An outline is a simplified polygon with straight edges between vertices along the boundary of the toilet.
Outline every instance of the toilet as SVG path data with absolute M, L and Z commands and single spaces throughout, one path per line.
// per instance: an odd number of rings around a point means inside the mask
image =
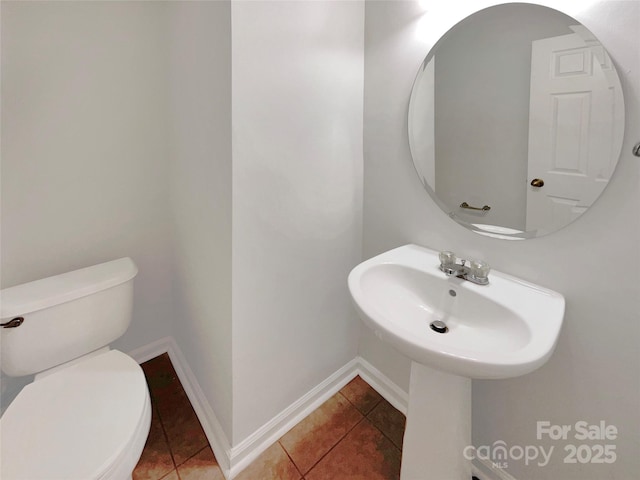
M 13 287 L 0 291 L 0 337 L 1 370 L 8 376 L 35 375 L 35 379 L 20 392 L 0 419 L 0 479 L 9 480 L 129 480 L 140 457 L 150 429 L 151 409 L 149 392 L 142 369 L 132 358 L 119 351 L 110 349 L 108 345 L 125 333 L 131 321 L 133 292 L 133 280 L 137 273 L 137 267 L 129 257 L 116 260 Z

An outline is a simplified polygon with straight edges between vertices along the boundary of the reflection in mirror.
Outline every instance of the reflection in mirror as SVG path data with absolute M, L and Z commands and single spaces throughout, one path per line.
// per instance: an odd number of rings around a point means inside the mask
M 524 239 L 543 235 L 555 231 L 576 219 L 595 201 L 607 184 L 619 158 L 624 128 L 624 107 L 620 82 L 609 55 L 591 32 L 574 19 L 553 9 L 529 4 L 503 4 L 477 12 L 454 26 L 431 50 L 420 68 L 413 88 L 409 109 L 409 138 L 414 164 L 424 186 L 444 211 L 461 224 L 479 233 L 499 238 Z

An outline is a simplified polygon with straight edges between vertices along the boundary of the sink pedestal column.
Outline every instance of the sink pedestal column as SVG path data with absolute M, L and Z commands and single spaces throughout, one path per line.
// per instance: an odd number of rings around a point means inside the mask
M 471 379 L 442 372 L 412 361 L 411 368 L 408 411 L 404 436 L 401 469 L 401 480 L 469 480 L 471 476 L 471 462 L 464 458 L 464 449 L 471 444 Z

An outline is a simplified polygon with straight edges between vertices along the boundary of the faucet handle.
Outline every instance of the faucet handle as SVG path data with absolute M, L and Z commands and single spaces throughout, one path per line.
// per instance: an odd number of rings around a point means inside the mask
M 452 265 L 456 263 L 456 256 L 454 252 L 448 251 L 441 251 L 439 254 L 439 258 L 441 265 L 441 266 L 445 266 Z
M 485 279 L 488 283 L 488 275 L 491 269 L 489 264 L 483 261 L 477 260 L 470 260 L 470 273 L 476 280 L 485 281 Z

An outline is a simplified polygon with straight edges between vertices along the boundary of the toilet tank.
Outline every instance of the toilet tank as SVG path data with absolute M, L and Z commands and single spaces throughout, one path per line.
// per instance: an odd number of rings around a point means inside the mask
M 18 317 L 24 317 L 23 323 L 15 328 L 0 328 L 0 354 L 2 371 L 9 376 L 19 376 L 37 373 L 61 364 L 105 346 L 121 336 L 127 329 L 131 320 L 133 297 L 133 280 L 137 273 L 137 268 L 133 261 L 128 257 L 0 290 L 0 310 L 1 324 Z

